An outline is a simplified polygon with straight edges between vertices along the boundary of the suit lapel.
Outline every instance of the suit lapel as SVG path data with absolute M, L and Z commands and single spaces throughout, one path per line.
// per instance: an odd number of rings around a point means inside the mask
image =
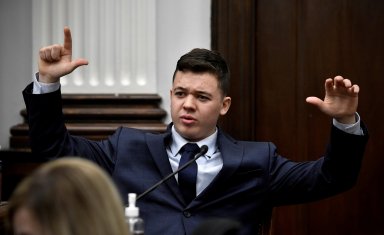
M 231 138 L 227 136 L 222 132 L 219 132 L 218 141 L 218 146 L 220 150 L 223 160 L 223 167 L 222 169 L 212 183 L 219 183 L 226 182 L 228 178 L 230 178 L 236 171 L 240 165 L 242 161 L 243 155 L 243 148 L 236 144 L 236 141 Z
M 243 155 L 243 148 L 236 144 L 236 141 L 219 130 L 217 142 L 220 151 L 223 159 L 223 166 L 221 170 L 211 183 L 203 191 L 197 198 L 197 200 L 193 201 L 190 206 L 199 206 L 200 202 L 205 201 L 204 198 L 209 196 L 211 192 L 215 190 L 219 186 L 224 185 L 227 181 L 236 171 L 240 165 L 242 161 Z
M 147 140 L 147 145 L 155 164 L 159 171 L 162 179 L 164 178 L 173 172 L 169 162 L 168 156 L 166 151 L 166 147 L 171 139 L 171 132 L 167 131 L 166 133 L 161 135 L 149 133 L 146 134 Z M 184 202 L 176 180 L 174 176 L 163 183 L 168 187 L 179 201 Z

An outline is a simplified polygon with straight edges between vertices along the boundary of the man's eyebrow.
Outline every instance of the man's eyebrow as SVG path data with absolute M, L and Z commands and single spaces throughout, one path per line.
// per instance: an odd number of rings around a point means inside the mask
M 212 94 L 208 92 L 204 91 L 196 91 L 195 93 L 199 95 L 204 95 L 205 96 L 212 97 Z
M 186 88 L 179 86 L 175 87 L 174 86 L 173 90 L 178 90 L 176 89 L 184 90 L 188 90 Z
M 199 90 L 197 90 L 196 93 L 203 94 L 211 95 L 210 94 L 210 93 L 205 91 Z
M 201 90 L 195 90 L 190 92 L 193 94 L 202 95 L 203 95 L 207 96 L 212 97 L 212 94 L 208 92 Z M 178 90 L 183 91 L 188 91 L 188 88 L 187 88 L 180 86 L 176 86 L 178 87 L 174 87 L 173 90 L 176 91 Z

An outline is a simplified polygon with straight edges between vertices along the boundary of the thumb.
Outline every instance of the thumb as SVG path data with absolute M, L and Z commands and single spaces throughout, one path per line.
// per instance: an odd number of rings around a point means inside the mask
M 81 58 L 74 60 L 71 62 L 73 70 L 72 68 L 72 71 L 79 67 L 84 65 L 88 65 L 88 60 Z
M 312 97 L 307 97 L 306 100 L 306 102 L 315 106 L 320 107 L 322 105 L 323 101 L 317 97 L 316 97 L 310 96 Z

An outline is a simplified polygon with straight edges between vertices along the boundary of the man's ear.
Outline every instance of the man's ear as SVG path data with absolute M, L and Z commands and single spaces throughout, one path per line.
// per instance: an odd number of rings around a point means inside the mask
M 225 97 L 224 98 L 222 104 L 221 110 L 220 111 L 220 115 L 225 115 L 228 111 L 230 107 L 231 103 L 231 97 L 227 96 Z

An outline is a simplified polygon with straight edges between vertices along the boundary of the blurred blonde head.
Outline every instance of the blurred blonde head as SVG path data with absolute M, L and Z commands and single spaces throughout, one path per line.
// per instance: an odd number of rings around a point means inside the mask
M 129 234 L 128 229 L 124 217 L 124 205 L 113 183 L 108 175 L 100 168 L 90 161 L 79 158 L 64 158 L 46 163 L 31 175 L 20 183 L 10 198 L 7 219 L 7 224 L 12 234 L 17 234 L 18 225 L 15 221 L 15 217 L 23 211 L 27 211 L 39 225 L 44 235 L 124 235 Z

